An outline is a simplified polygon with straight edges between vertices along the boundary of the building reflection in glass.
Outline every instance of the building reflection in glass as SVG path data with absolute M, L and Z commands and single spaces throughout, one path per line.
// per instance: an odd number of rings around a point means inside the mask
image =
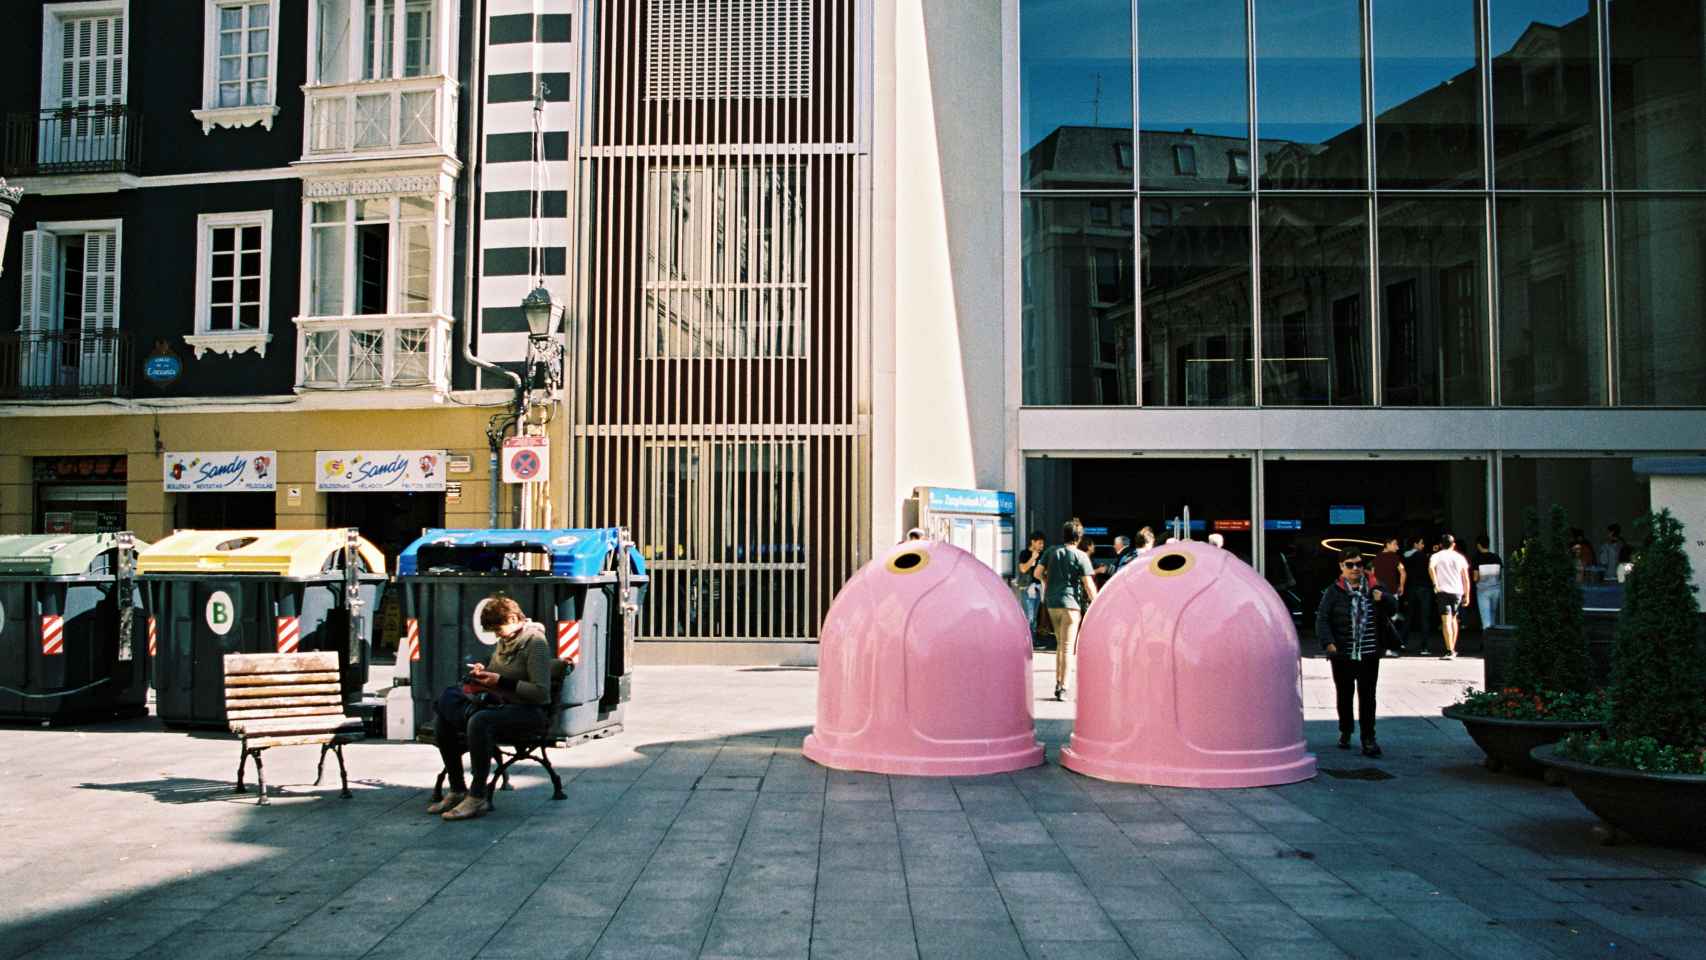
M 1030 199 L 1023 203 L 1022 233 L 1023 403 L 1037 405 L 1129 405 L 1135 403 L 1134 232 L 1130 199 Z
M 1284 406 L 1367 405 L 1373 400 L 1369 371 L 1371 311 L 1367 307 L 1369 246 L 1367 202 L 1360 197 L 1287 197 L 1263 199 L 1260 206 L 1263 404 Z
M 1132 25 L 1130 0 L 1025 0 L 1020 9 L 1020 30 L 1024 39 L 1020 54 L 1022 151 L 1034 160 L 1038 173 L 1021 172 L 1026 188 L 1056 188 L 1106 185 L 1109 176 L 1126 188 L 1132 185 Z M 1085 144 L 1056 136 L 1062 129 L 1073 128 L 1106 128 L 1124 135 L 1106 143 L 1108 154 L 1091 157 L 1065 155 Z M 1088 180 L 1072 180 L 1072 170 L 1095 174 Z
M 1601 184 L 1599 108 L 1599 40 L 1590 0 L 1490 0 L 1488 14 L 1494 55 L 1491 74 L 1495 187 L 1504 188 L 1598 188 Z
M 1378 205 L 1379 287 L 1381 292 L 1384 404 L 1391 406 L 1477 406 L 1489 404 L 1485 213 L 1483 200 L 1403 198 L 1383 201 Z
M 1475 0 L 1373 0 L 1371 21 L 1377 178 L 1382 189 L 1447 187 L 1472 188 L 1482 186 L 1481 88 L 1476 39 Z
M 1143 403 L 1152 406 L 1224 406 L 1253 404 L 1252 292 L 1249 200 L 1242 198 L 1146 201 L 1143 234 Z
M 1504 197 L 1497 204 L 1498 277 L 1500 314 L 1501 404 L 1510 405 L 1572 406 L 1602 404 L 1606 401 L 1604 279 L 1603 203 L 1600 199 L 1559 196 Z
M 1143 190 L 1240 191 L 1249 189 L 1250 171 L 1247 46 L 1244 0 L 1140 0 L 1138 7 L 1139 39 L 1138 78 L 1145 133 L 1138 145 Z
M 1256 18 L 1257 136 L 1264 145 L 1261 178 L 1263 189 L 1359 188 L 1368 186 L 1363 118 L 1363 77 L 1361 19 L 1358 0 L 1286 0 L 1282 3 L 1258 4 Z
M 1617 267 L 1619 299 L 1619 386 L 1621 403 L 1635 405 L 1706 405 L 1706 321 L 1702 320 L 1702 278 L 1706 276 L 1706 199 L 1645 198 L 1621 200 L 1614 206 L 1618 223 Z

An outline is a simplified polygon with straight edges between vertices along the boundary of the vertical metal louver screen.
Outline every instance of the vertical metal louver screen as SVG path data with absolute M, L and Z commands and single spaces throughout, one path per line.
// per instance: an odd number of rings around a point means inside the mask
M 647 556 L 652 578 L 640 636 L 654 640 L 813 641 L 835 592 L 869 555 L 868 312 L 865 284 L 869 161 L 861 99 L 864 51 L 858 0 L 588 0 L 583 75 L 590 78 L 580 122 L 573 259 L 579 364 L 570 392 L 572 513 L 575 524 L 627 523 Z
M 812 87 L 813 3 L 809 0 L 649 0 L 647 5 L 646 98 L 652 100 L 679 98 L 810 97 Z

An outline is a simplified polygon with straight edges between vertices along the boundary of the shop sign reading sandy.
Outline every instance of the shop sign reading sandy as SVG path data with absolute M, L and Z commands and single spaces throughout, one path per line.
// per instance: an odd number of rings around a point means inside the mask
M 240 451 L 236 452 L 178 452 L 164 454 L 164 492 L 270 492 L 276 489 L 276 451 Z
M 348 451 L 319 451 L 316 456 L 316 489 L 320 491 L 387 492 L 443 492 L 446 484 L 446 450 L 352 450 Z

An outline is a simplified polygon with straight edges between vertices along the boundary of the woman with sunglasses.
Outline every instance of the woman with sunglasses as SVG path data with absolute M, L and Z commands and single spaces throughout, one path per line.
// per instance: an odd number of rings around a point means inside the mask
M 1340 734 L 1339 749 L 1349 749 L 1353 723 L 1353 698 L 1360 723 L 1362 754 L 1375 759 L 1383 755 L 1376 738 L 1376 689 L 1382 650 L 1393 643 L 1392 615 L 1396 604 L 1387 587 L 1376 580 L 1372 570 L 1366 570 L 1361 552 L 1353 548 L 1340 553 L 1340 577 L 1324 591 L 1315 621 L 1317 637 L 1325 653 L 1329 655 L 1336 692 Z

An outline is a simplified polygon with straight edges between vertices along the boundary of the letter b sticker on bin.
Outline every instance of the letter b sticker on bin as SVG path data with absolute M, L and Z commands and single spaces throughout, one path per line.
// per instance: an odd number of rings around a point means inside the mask
M 223 591 L 216 591 L 210 595 L 206 605 L 204 616 L 208 627 L 217 635 L 223 636 L 229 633 L 233 626 L 236 614 L 234 604 L 230 595 Z

